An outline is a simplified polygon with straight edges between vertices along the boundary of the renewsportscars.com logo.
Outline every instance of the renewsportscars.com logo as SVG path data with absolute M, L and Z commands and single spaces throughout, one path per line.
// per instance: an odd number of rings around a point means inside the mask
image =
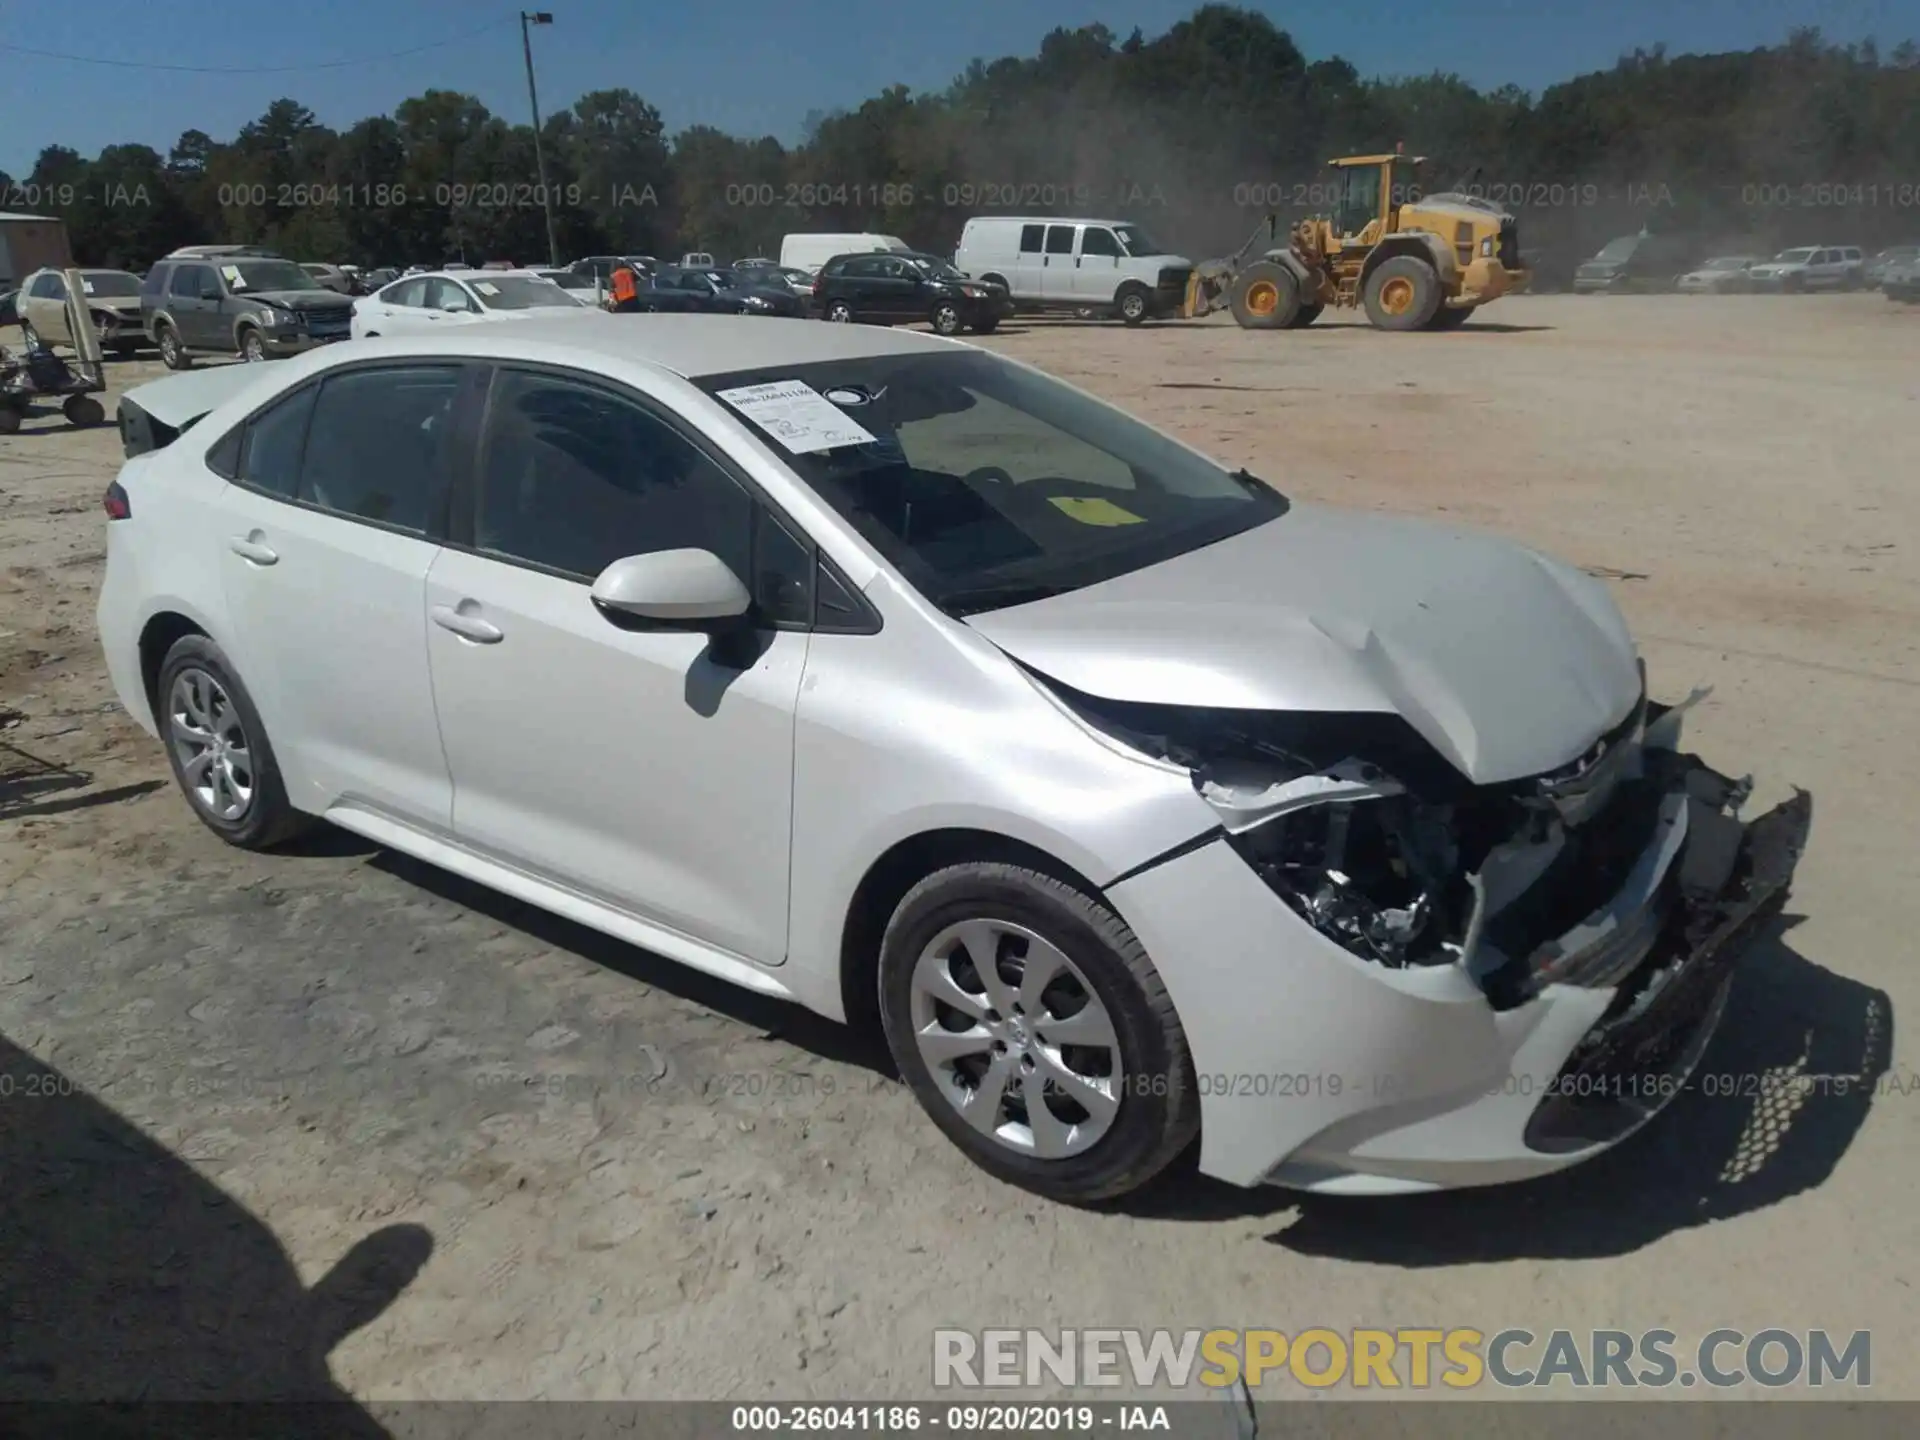
M 1489 1333 L 1469 1328 L 1312 1328 L 1290 1333 L 1277 1330 L 991 1329 L 977 1332 L 949 1329 L 934 1331 L 933 1380 L 936 1389 L 1049 1387 L 1220 1388 L 1243 1383 L 1251 1390 L 1277 1380 L 1319 1390 L 1343 1385 L 1357 1389 L 1519 1387 L 1727 1388 L 1750 1384 L 1769 1387 L 1846 1385 L 1862 1389 L 1871 1385 L 1871 1333 L 1770 1328 L 1750 1333 L 1733 1328 L 1713 1329 L 1689 1346 L 1670 1330 L 1531 1331 L 1514 1327 Z

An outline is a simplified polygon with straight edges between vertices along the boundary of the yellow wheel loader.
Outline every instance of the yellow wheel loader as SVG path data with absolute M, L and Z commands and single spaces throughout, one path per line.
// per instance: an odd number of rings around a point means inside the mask
M 1455 328 L 1479 305 L 1524 288 L 1531 276 L 1520 258 L 1516 217 L 1481 199 L 1461 193 L 1423 194 L 1416 180 L 1425 158 L 1395 154 L 1339 158 L 1328 163 L 1337 176 L 1333 213 L 1300 220 L 1283 237 L 1277 215 L 1269 214 L 1237 254 L 1196 267 L 1189 281 L 1182 313 L 1189 319 L 1229 308 L 1243 329 L 1293 329 L 1312 324 L 1326 308 L 1362 307 L 1375 328 L 1398 331 Z

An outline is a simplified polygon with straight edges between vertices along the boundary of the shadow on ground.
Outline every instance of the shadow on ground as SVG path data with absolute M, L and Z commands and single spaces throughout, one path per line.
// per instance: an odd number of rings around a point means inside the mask
M 1135 1197 L 1127 1210 L 1169 1218 L 1204 1220 L 1297 1212 L 1267 1240 L 1297 1253 L 1409 1267 L 1432 1267 L 1528 1259 L 1587 1259 L 1631 1253 L 1676 1231 L 1734 1217 L 1778 1203 L 1826 1182 L 1861 1128 L 1890 1066 L 1894 1014 L 1887 994 L 1827 970 L 1795 952 L 1778 923 L 1755 947 L 1739 971 L 1724 1020 L 1695 1076 L 1693 1088 L 1619 1148 L 1554 1176 L 1517 1184 L 1398 1198 L 1344 1199 L 1273 1190 L 1245 1191 L 1206 1180 L 1187 1166 Z
M 333 1381 L 326 1358 L 342 1339 L 380 1315 L 411 1282 L 433 1249 L 430 1233 L 418 1226 L 391 1225 L 359 1239 L 310 1290 L 268 1227 L 164 1146 L 27 1052 L 0 1037 L 0 1403 L 0 1433 L 13 1434 L 160 1435 L 207 1433 L 207 1417 L 171 1410 L 175 1404 L 244 1401 L 306 1402 L 275 1413 L 270 1434 L 370 1439 L 388 1434 Z M 73 1402 L 133 1402 L 142 1408 L 121 1412 L 79 1408 Z

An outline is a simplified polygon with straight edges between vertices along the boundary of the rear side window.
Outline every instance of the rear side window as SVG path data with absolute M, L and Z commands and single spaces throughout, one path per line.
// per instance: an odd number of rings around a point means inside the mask
M 175 270 L 168 292 L 174 297 L 195 298 L 200 294 L 202 276 L 211 273 L 201 266 L 185 265 Z
M 426 532 L 444 486 L 451 409 L 461 379 L 458 365 L 379 367 L 332 376 L 321 384 L 308 427 L 297 498 L 338 515 L 370 521 L 417 535 Z
M 1037 224 L 1029 224 L 1022 227 L 1020 249 L 1021 253 L 1042 253 L 1045 226 Z
M 239 456 L 236 478 L 252 487 L 284 498 L 292 498 L 298 489 L 304 446 L 319 387 L 308 385 L 257 416 L 247 425 Z
M 1052 225 L 1047 228 L 1046 239 L 1046 252 L 1051 255 L 1071 255 L 1074 249 L 1075 227 L 1070 225 Z

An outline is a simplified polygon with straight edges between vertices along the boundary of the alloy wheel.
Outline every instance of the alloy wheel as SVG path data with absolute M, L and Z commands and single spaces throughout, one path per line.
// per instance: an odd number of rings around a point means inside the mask
M 250 743 L 236 706 L 220 682 L 206 670 L 191 666 L 176 675 L 168 699 L 169 740 L 177 760 L 183 786 L 195 804 L 213 818 L 230 823 L 244 818 L 255 797 L 255 774 Z
M 950 925 L 933 938 L 914 965 L 910 989 L 913 1039 L 941 1094 L 974 1129 L 1009 1150 L 1046 1161 L 1084 1153 L 1108 1133 L 1118 1115 L 1125 1079 L 1116 1027 L 1086 975 L 1059 948 L 1032 930 L 1009 922 L 981 918 Z

